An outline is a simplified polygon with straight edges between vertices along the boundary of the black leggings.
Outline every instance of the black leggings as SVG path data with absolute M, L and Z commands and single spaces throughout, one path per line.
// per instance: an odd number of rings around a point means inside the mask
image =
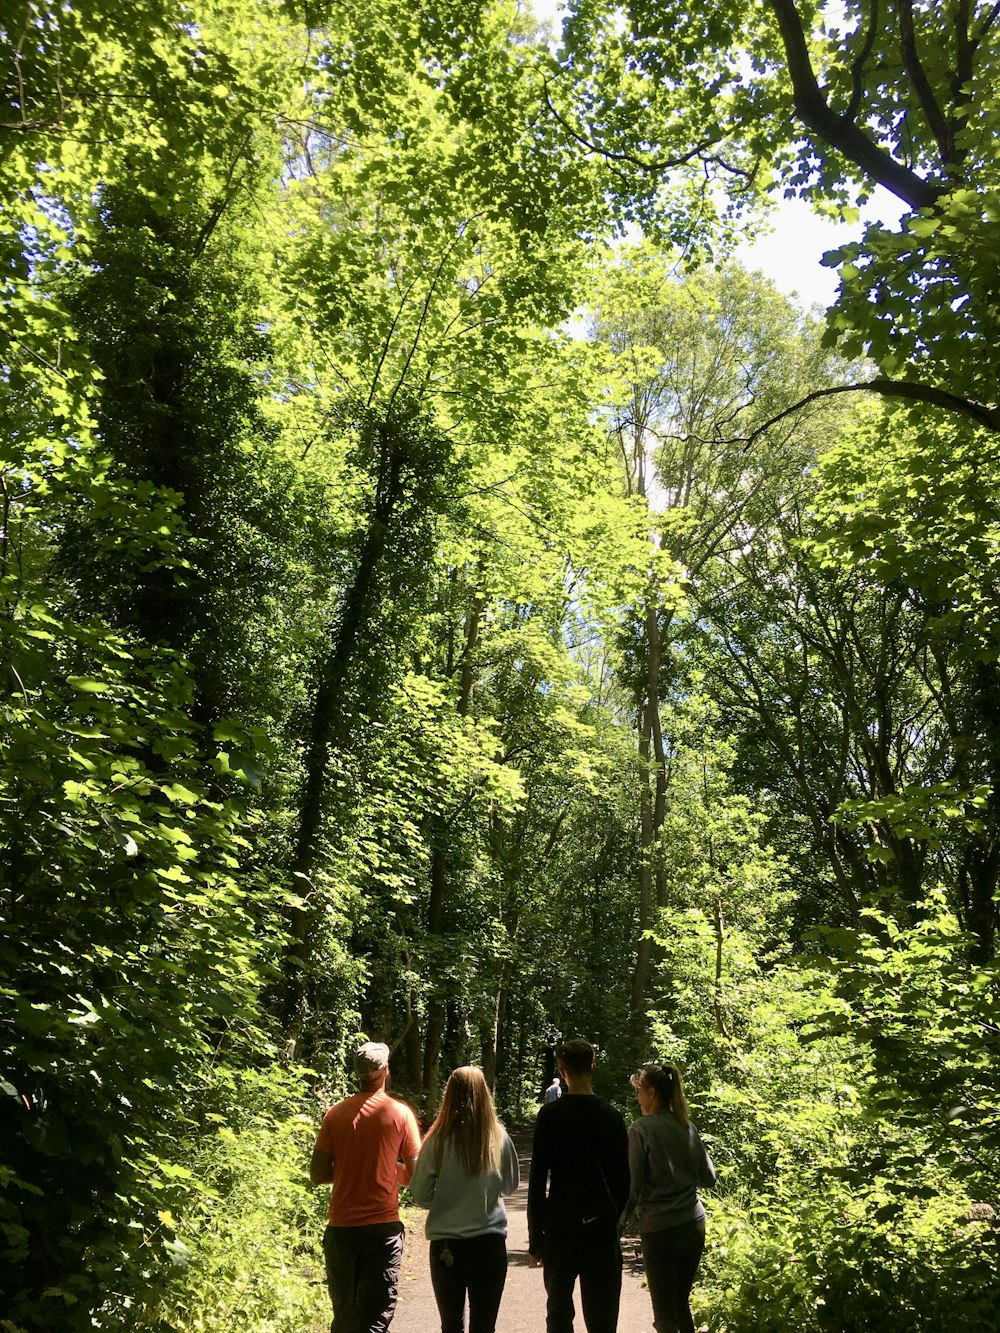
M 689 1298 L 705 1244 L 705 1219 L 695 1221 L 657 1231 L 641 1233 L 640 1237 L 644 1266 L 653 1308 L 655 1333 L 695 1333 Z
M 507 1253 L 505 1236 L 494 1233 L 477 1236 L 432 1241 L 430 1245 L 430 1269 L 432 1285 L 440 1316 L 442 1333 L 464 1333 L 466 1295 L 469 1307 L 469 1333 L 494 1333 L 496 1321 L 507 1272 Z

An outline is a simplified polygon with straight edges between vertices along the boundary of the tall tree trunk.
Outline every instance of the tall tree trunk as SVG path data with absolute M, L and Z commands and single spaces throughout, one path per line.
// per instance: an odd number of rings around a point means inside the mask
M 498 1100 L 516 1110 L 514 1071 L 511 1066 L 510 1054 L 512 1019 L 512 1003 L 511 992 L 508 986 L 498 997 L 498 1020 L 496 1044 L 496 1085 Z
M 440 997 L 434 995 L 429 1002 L 424 1040 L 422 1080 L 423 1102 L 429 1113 L 437 1104 L 440 1059 L 446 1016 L 445 1004 Z
M 650 929 L 653 897 L 653 796 L 651 788 L 650 758 L 650 736 L 645 724 L 640 732 L 638 749 L 640 764 L 640 857 L 638 870 L 639 892 L 636 953 L 632 976 L 630 998 L 630 1019 L 633 1046 L 641 1047 L 646 1020 L 645 1003 L 648 987 L 652 943 L 645 933 Z
M 448 841 L 451 834 L 446 820 L 439 815 L 433 818 L 431 833 L 432 842 L 427 927 L 428 937 L 440 937 L 447 931 L 450 887 L 450 861 Z M 422 1084 L 424 1100 L 428 1107 L 436 1104 L 441 1053 L 446 1024 L 445 1002 L 436 993 L 429 1002 L 425 1035 Z M 485 598 L 478 592 L 474 597 L 466 620 L 465 639 L 460 666 L 459 687 L 456 710 L 460 717 L 468 716 L 475 679 L 474 660 Z
M 405 469 L 413 464 L 408 419 L 372 424 L 377 471 L 374 500 L 354 574 L 326 654 L 317 668 L 315 692 L 306 740 L 304 774 L 290 867 L 293 891 L 307 901 L 312 891 L 312 877 L 320 854 L 330 762 L 333 754 L 349 755 L 355 738 L 360 699 L 355 697 L 357 664 L 372 657 L 389 584 L 383 569 L 390 538 L 402 520 L 406 494 Z M 291 1059 L 300 1040 L 308 1002 L 312 912 L 310 905 L 295 905 L 289 911 L 290 958 L 286 1008 L 286 1055 Z M 354 808 L 354 797 L 349 793 L 338 810 L 338 836 L 344 837 Z M 370 712 L 377 699 L 365 699 L 365 712 Z
M 645 1045 L 652 961 L 654 955 L 653 942 L 647 934 L 654 922 L 654 909 L 666 906 L 666 886 L 659 845 L 666 809 L 666 765 L 659 706 L 662 648 L 666 632 L 655 602 L 648 600 L 645 617 L 645 634 L 648 657 L 638 744 L 640 767 L 640 838 L 638 934 L 630 995 L 630 1026 L 634 1053 L 639 1054 Z
M 407 1087 L 418 1088 L 422 1085 L 422 1052 L 421 1029 L 415 1016 L 414 1020 L 405 1035 L 403 1044 L 405 1075 Z

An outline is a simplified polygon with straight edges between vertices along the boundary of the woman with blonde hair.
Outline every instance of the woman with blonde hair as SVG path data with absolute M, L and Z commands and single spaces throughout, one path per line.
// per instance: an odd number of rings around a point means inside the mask
M 432 1284 L 441 1320 L 441 1333 L 465 1333 L 465 1304 L 468 1297 L 470 1333 L 493 1333 L 507 1273 L 507 1215 L 501 1194 L 511 1194 L 519 1185 L 519 1167 L 515 1147 L 496 1115 L 493 1100 L 481 1069 L 464 1065 L 450 1075 L 438 1113 L 423 1143 L 410 1186 L 415 1202 L 428 1209 L 425 1233 L 430 1242 L 430 1265 Z
M 672 1065 L 651 1064 L 643 1066 L 630 1077 L 643 1115 L 630 1126 L 628 1138 L 631 1191 L 622 1222 L 633 1210 L 637 1211 L 643 1261 L 653 1308 L 656 1333 L 694 1333 L 690 1294 L 705 1244 L 705 1210 L 698 1193 L 698 1186 L 711 1187 L 717 1178 L 714 1167 L 689 1116 L 679 1071 Z

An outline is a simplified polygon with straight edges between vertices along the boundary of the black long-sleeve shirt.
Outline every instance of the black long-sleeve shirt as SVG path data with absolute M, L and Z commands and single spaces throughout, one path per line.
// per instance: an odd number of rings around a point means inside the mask
M 540 1253 L 546 1229 L 572 1229 L 595 1222 L 608 1225 L 613 1231 L 630 1192 L 626 1123 L 620 1113 L 596 1095 L 568 1093 L 559 1100 L 540 1107 L 536 1120 L 528 1189 L 527 1212 L 530 1253 Z

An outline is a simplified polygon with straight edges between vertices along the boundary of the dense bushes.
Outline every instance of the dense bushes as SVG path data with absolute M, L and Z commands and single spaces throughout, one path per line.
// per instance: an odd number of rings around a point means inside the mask
M 1000 1298 L 996 1285 L 997 1233 L 990 1220 L 973 1220 L 967 1200 L 953 1197 L 898 1199 L 891 1174 L 855 1189 L 831 1176 L 816 1177 L 808 1183 L 794 1177 L 758 1195 L 743 1208 L 726 1196 L 711 1209 L 709 1246 L 702 1281 L 702 1312 L 712 1333 L 866 1333 L 873 1328 L 891 1329 L 893 1333 L 934 1333 L 948 1328 L 985 1333 L 999 1326 Z
M 192 1139 L 186 1160 L 196 1201 L 178 1220 L 165 1216 L 172 1236 L 166 1248 L 175 1267 L 169 1290 L 148 1314 L 142 1327 L 170 1329 L 180 1333 L 210 1333 L 214 1330 L 252 1330 L 257 1333 L 323 1333 L 329 1324 L 328 1299 L 323 1279 L 320 1239 L 325 1223 L 327 1192 L 308 1185 L 308 1162 L 316 1130 L 315 1108 L 302 1098 L 300 1078 L 273 1072 L 261 1075 L 245 1074 L 221 1080 L 213 1090 L 220 1109 L 206 1114 L 204 1132 Z
M 690 917 L 684 932 L 662 933 L 663 973 L 672 978 L 657 1035 L 660 1052 L 690 1070 L 697 1119 L 720 1168 L 719 1188 L 709 1203 L 711 1212 L 699 1310 L 718 1333 L 858 1333 L 876 1326 L 917 1333 L 953 1327 L 985 1333 L 1000 1323 L 1000 1293 L 996 1285 L 1000 1188 L 990 1056 L 995 1020 L 990 986 L 972 984 L 968 940 L 936 894 L 921 906 L 917 925 L 904 928 L 883 912 L 869 912 L 865 929 L 818 935 L 828 952 L 765 968 L 753 962 L 740 931 L 725 942 L 723 969 L 717 973 L 713 933 Z M 717 976 L 718 987 L 698 985 L 698 978 Z

